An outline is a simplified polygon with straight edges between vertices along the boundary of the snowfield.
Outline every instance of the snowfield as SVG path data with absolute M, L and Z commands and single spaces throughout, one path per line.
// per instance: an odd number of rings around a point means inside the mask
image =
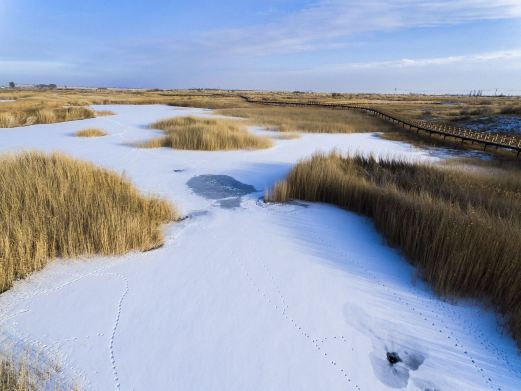
M 118 105 L 93 107 L 113 111 L 118 115 L 64 123 L 0 130 L 0 151 L 30 150 L 59 151 L 124 173 L 144 192 L 158 194 L 173 201 L 188 218 L 182 222 L 165 227 L 166 245 L 158 250 L 119 257 L 56 261 L 0 296 L 0 344 L 7 345 L 20 342 L 35 347 L 62 364 L 63 376 L 73 378 L 86 390 L 282 390 L 484 390 L 521 390 L 521 361 L 512 338 L 503 335 L 494 314 L 471 303 L 451 303 L 440 300 L 417 278 L 413 268 L 375 232 L 370 220 L 328 205 L 295 202 L 287 205 L 265 204 L 259 200 L 263 191 L 287 173 L 296 161 L 310 156 L 315 150 L 370 153 L 380 156 L 406 156 L 412 159 L 432 159 L 428 154 L 402 143 L 383 140 L 372 134 L 304 134 L 297 140 L 276 140 L 273 148 L 259 151 L 203 152 L 136 148 L 131 145 L 161 133 L 145 126 L 155 120 L 176 115 L 211 115 L 211 111 L 154 105 L 139 106 Z M 203 197 L 186 182 L 199 175 L 227 175 L 258 190 L 244 195 Z M 75 131 L 92 126 L 107 130 L 109 136 L 89 139 L 72 137 Z M 390 366 L 386 353 L 396 352 L 402 361 Z

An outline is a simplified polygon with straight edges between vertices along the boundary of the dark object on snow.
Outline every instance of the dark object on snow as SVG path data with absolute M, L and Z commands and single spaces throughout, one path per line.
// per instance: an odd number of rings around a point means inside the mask
M 393 352 L 387 352 L 386 355 L 388 362 L 392 365 L 402 361 L 397 353 Z

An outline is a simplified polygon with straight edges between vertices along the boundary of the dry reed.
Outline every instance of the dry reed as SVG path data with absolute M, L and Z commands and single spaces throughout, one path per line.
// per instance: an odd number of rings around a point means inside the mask
M 140 195 L 128 180 L 114 173 L 85 162 L 75 160 L 60 154 L 47 155 L 35 152 L 0 157 L 0 292 L 9 289 L 14 281 L 42 268 L 51 260 L 58 257 L 66 258 L 99 254 L 106 255 L 122 254 L 131 250 L 148 250 L 160 246 L 163 240 L 160 225 L 176 219 L 177 215 L 173 207 L 166 201 Z
M 151 140 L 141 145 L 144 147 L 154 148 L 161 147 L 167 147 L 188 150 L 203 150 L 207 151 L 249 149 L 259 149 L 271 147 L 272 143 L 269 138 L 255 135 L 249 132 L 245 126 L 237 121 L 219 119 L 188 117 L 176 117 L 159 121 L 151 125 L 152 128 L 163 130 L 166 135 L 162 137 Z
M 37 124 L 45 124 L 91 118 L 95 116 L 93 111 L 84 107 L 70 107 L 48 108 L 38 108 L 31 107 L 12 110 L 0 112 L 0 127 L 7 128 Z
M 95 113 L 96 117 L 104 116 L 108 116 L 115 115 L 115 113 L 109 110 L 96 110 Z
M 95 128 L 87 128 L 78 131 L 74 133 L 74 136 L 79 137 L 100 137 L 108 135 L 106 134 L 108 133 L 103 130 Z
M 371 117 L 365 114 L 350 110 L 336 110 L 327 108 L 315 107 L 300 107 L 260 106 L 253 106 L 248 108 L 224 109 L 217 111 L 222 115 L 246 118 L 254 124 L 263 126 L 284 132 L 295 131 L 322 133 L 345 133 L 368 132 L 376 132 L 394 130 L 394 126 L 388 122 L 378 118 Z
M 59 369 L 56 364 L 51 365 L 41 354 L 27 354 L 17 359 L 13 357 L 8 358 L 0 357 L 0 391 L 37 391 L 42 390 L 65 391 L 77 391 L 79 388 L 75 385 L 63 380 L 59 375 Z
M 358 157 L 344 157 L 333 154 L 328 156 L 317 155 L 296 165 L 285 180 L 276 184 L 272 191 L 266 194 L 266 200 L 281 201 L 298 199 L 331 203 L 372 218 L 376 227 L 391 245 L 398 247 L 409 260 L 418 267 L 420 273 L 441 295 L 477 298 L 491 304 L 504 315 L 509 328 L 521 347 L 521 243 L 518 239 L 521 235 L 521 177 L 517 171 L 507 171 L 486 173 L 481 170 L 467 171 L 404 162 Z

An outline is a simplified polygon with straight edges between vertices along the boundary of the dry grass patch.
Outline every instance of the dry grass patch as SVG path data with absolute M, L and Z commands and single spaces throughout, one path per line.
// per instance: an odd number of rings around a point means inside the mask
M 291 140 L 300 138 L 300 134 L 297 132 L 285 132 L 272 136 L 271 137 L 275 139 L 284 140 Z
M 521 116 L 521 105 L 517 105 L 519 106 L 506 106 L 502 108 L 500 112 L 501 114 L 516 115 Z
M 263 126 L 284 132 L 295 131 L 323 133 L 345 133 L 374 132 L 387 131 L 396 128 L 386 121 L 376 118 L 351 110 L 339 110 L 317 107 L 302 107 L 258 106 L 247 107 L 249 108 L 226 109 L 217 111 L 224 115 L 245 118 L 249 119 L 251 123 Z
M 34 107 L 30 106 L 29 107 L 4 111 L 0 112 L 0 127 L 8 128 L 38 124 L 46 124 L 76 120 L 90 118 L 94 118 L 95 115 L 93 111 L 84 107 L 70 107 L 48 108 L 41 108 L 38 106 Z
M 85 128 L 87 129 L 79 130 L 73 134 L 77 137 L 100 137 L 105 136 L 108 134 L 103 130 L 95 128 Z
M 507 170 L 486 172 L 482 169 L 470 171 L 466 170 L 434 167 L 429 165 L 358 157 L 344 157 L 333 154 L 328 156 L 318 154 L 309 160 L 297 164 L 285 180 L 276 184 L 272 191 L 265 195 L 267 200 L 282 201 L 297 199 L 330 203 L 371 217 L 376 227 L 391 245 L 398 247 L 411 262 L 417 266 L 420 273 L 441 295 L 477 298 L 491 304 L 504 315 L 514 337 L 521 346 L 521 243 L 518 239 L 521 235 L 521 176 L 517 170 Z
M 243 107 L 249 106 L 242 99 L 235 96 L 192 96 L 188 95 L 184 96 L 178 96 L 170 95 L 169 101 L 168 105 L 183 107 L 192 107 L 214 109 L 221 109 Z
M 75 160 L 60 154 L 49 155 L 33 152 L 0 157 L 0 292 L 9 289 L 14 281 L 42 268 L 52 259 L 96 255 L 117 255 L 133 250 L 149 250 L 160 246 L 163 241 L 160 225 L 176 219 L 176 210 L 167 202 L 157 198 L 142 196 L 128 180 L 114 173 L 85 162 Z
M 89 118 L 97 116 L 110 115 L 115 114 L 107 110 L 94 111 L 86 106 L 90 105 L 129 104 L 165 104 L 206 108 L 215 108 L 238 107 L 245 105 L 244 101 L 239 97 L 224 91 L 174 91 L 152 90 L 76 89 L 34 90 L 26 89 L 0 91 L 0 100 L 14 100 L 10 102 L 2 102 L 0 106 L 0 127 L 14 127 L 30 125 L 40 123 L 50 123 Z
M 141 146 L 152 148 L 161 147 L 167 147 L 188 150 L 203 150 L 207 151 L 226 150 L 253 149 L 259 149 L 271 147 L 272 143 L 269 138 L 255 135 L 249 132 L 244 124 L 236 121 L 222 119 L 187 117 L 176 117 L 159 121 L 151 125 L 151 128 L 164 130 L 165 136 L 151 140 Z
M 0 357 L 0 391 L 36 391 L 43 390 L 66 391 L 77 391 L 78 387 L 73 384 L 69 384 L 61 379 L 59 375 L 60 369 L 53 365 L 48 364 L 45 359 L 43 359 L 37 355 L 31 355 L 36 357 L 25 356 L 19 359 Z
M 95 113 L 96 117 L 107 116 L 115 115 L 115 113 L 109 110 L 96 110 Z

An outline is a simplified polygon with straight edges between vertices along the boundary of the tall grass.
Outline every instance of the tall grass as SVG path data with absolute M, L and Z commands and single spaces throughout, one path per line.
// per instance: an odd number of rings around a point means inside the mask
M 73 134 L 77 137 L 100 137 L 105 136 L 108 134 L 103 130 L 95 128 L 87 128 L 78 131 Z
M 398 247 L 411 262 L 417 266 L 420 273 L 441 295 L 477 298 L 490 303 L 503 314 L 514 337 L 521 347 L 521 234 L 521 176 L 517 171 L 486 173 L 482 171 L 466 171 L 405 162 L 358 157 L 345 157 L 333 155 L 317 155 L 296 165 L 285 180 L 278 183 L 266 196 L 266 200 L 285 201 L 291 198 L 331 203 L 372 218 L 376 227 L 391 245 Z
M 30 125 L 37 124 L 45 124 L 75 120 L 90 118 L 93 118 L 95 115 L 93 111 L 84 107 L 73 107 L 43 108 L 40 109 L 32 107 L 0 112 L 0 127 L 7 128 Z
M 237 121 L 221 119 L 200 118 L 192 117 L 176 117 L 159 121 L 151 125 L 152 128 L 165 131 L 165 136 L 151 140 L 141 146 L 153 148 L 156 147 L 166 147 L 189 150 L 204 150 L 208 151 L 225 150 L 250 149 L 259 149 L 271 147 L 272 143 L 270 139 L 266 137 L 261 137 L 250 133 L 244 125 Z
M 0 292 L 9 289 L 14 281 L 42 268 L 53 258 L 64 258 L 99 254 L 110 255 L 122 254 L 131 250 L 148 250 L 161 246 L 163 239 L 159 225 L 171 221 L 177 217 L 175 210 L 168 202 L 155 198 L 141 196 L 128 180 L 114 173 L 85 162 L 75 160 L 60 154 L 47 155 L 35 152 L 0 157 Z
M 376 118 L 351 110 L 336 110 L 328 108 L 314 107 L 300 107 L 260 106 L 246 107 L 248 108 L 224 109 L 218 110 L 219 114 L 250 119 L 251 123 L 275 129 L 283 132 L 294 131 L 325 133 L 380 132 L 396 129 L 393 125 L 386 121 Z

